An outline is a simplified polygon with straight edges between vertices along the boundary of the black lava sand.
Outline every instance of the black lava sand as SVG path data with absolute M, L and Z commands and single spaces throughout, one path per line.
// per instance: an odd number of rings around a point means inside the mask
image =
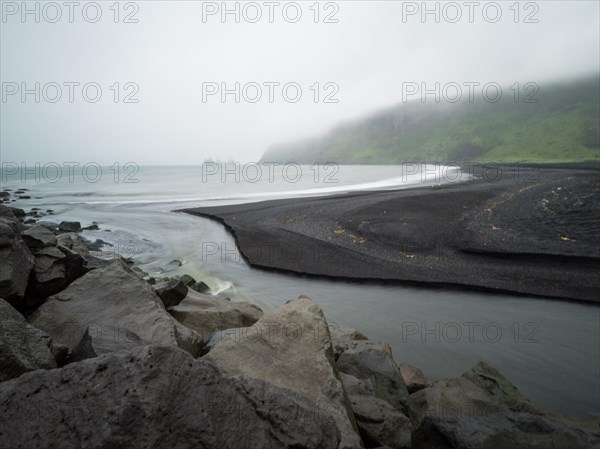
M 496 167 L 494 173 L 465 183 L 433 187 L 380 192 L 363 192 L 328 197 L 280 200 L 242 205 L 188 209 L 184 212 L 219 220 L 229 229 L 246 261 L 254 267 L 314 275 L 359 280 L 380 280 L 427 284 L 431 286 L 453 286 L 596 302 L 600 302 L 600 173 L 597 166 L 559 167 Z

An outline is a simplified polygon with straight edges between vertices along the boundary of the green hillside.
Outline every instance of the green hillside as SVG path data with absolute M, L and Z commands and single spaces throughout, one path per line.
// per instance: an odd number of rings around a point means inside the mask
M 473 103 L 463 102 L 454 104 L 414 101 L 389 108 L 369 117 L 339 125 L 324 136 L 299 142 L 273 146 L 262 157 L 262 162 L 333 162 L 341 164 L 393 164 L 408 161 L 445 162 L 571 162 L 600 160 L 600 84 L 598 75 L 568 84 L 542 85 L 536 96 L 538 103 L 515 103 L 511 92 L 504 88 L 503 98 L 497 103 L 490 103 L 480 100 Z

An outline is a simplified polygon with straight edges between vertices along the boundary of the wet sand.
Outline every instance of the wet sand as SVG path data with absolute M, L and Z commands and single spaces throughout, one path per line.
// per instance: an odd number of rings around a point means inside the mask
M 187 209 L 183 212 L 218 220 L 228 228 L 247 262 L 254 267 L 325 277 L 407 283 L 502 292 L 596 302 L 600 301 L 600 173 L 596 164 L 561 165 L 549 166 L 493 166 L 493 172 L 476 172 L 474 180 L 464 183 L 390 191 L 362 192 L 326 197 L 278 200 L 240 205 Z

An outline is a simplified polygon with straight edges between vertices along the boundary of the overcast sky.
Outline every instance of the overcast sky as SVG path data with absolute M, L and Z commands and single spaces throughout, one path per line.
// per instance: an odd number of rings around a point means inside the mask
M 103 164 L 132 161 L 141 164 L 195 164 L 209 157 L 255 162 L 269 145 L 324 133 L 335 124 L 402 101 L 402 83 L 496 82 L 504 86 L 568 78 L 599 71 L 599 1 L 520 2 L 520 7 L 511 9 L 512 1 L 489 6 L 489 2 L 481 2 L 471 10 L 461 1 L 449 6 L 439 2 L 439 24 L 433 14 L 421 17 L 421 2 L 321 2 L 316 9 L 311 2 L 281 2 L 271 7 L 263 2 L 237 4 L 240 9 L 239 24 L 234 14 L 220 16 L 221 2 L 124 2 L 111 10 L 112 2 L 98 2 L 102 15 L 96 22 L 97 6 L 83 1 L 71 9 L 60 1 L 52 5 L 29 3 L 29 8 L 40 10 L 38 24 L 34 13 L 23 16 L 20 2 L 2 2 L 1 41 L 1 157 L 3 162 L 97 162 Z M 240 82 L 240 103 L 235 102 L 235 94 L 228 94 L 223 103 L 220 92 L 208 95 L 223 86 L 233 89 Z M 21 99 L 22 87 L 34 90 L 39 81 L 39 104 L 32 92 Z M 97 86 L 102 90 L 101 98 L 93 103 Z M 262 97 L 255 103 L 257 86 L 261 87 Z M 63 97 L 56 101 L 58 84 Z M 293 103 L 299 86 L 302 96 Z M 236 2 L 229 2 L 227 8 L 236 9 Z M 427 7 L 436 8 L 436 2 L 429 2 Z M 303 14 L 294 24 L 298 11 Z

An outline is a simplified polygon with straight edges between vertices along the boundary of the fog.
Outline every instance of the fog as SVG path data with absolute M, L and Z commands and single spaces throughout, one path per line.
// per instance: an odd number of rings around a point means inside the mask
M 24 17 L 22 2 L 2 2 L 0 74 L 2 82 L 1 124 L 1 161 L 35 163 L 75 161 L 105 164 L 132 162 L 142 165 L 180 165 L 201 163 L 207 158 L 256 162 L 269 145 L 316 135 L 341 122 L 403 101 L 403 83 L 498 83 L 502 86 L 563 80 L 599 71 L 599 3 L 591 1 L 498 3 L 480 2 L 470 7 L 463 2 L 449 4 L 430 2 L 426 6 L 439 13 L 422 16 L 422 2 L 258 2 L 254 3 L 188 2 L 122 2 L 115 7 L 112 2 L 27 3 Z M 238 13 L 221 14 L 224 7 Z

